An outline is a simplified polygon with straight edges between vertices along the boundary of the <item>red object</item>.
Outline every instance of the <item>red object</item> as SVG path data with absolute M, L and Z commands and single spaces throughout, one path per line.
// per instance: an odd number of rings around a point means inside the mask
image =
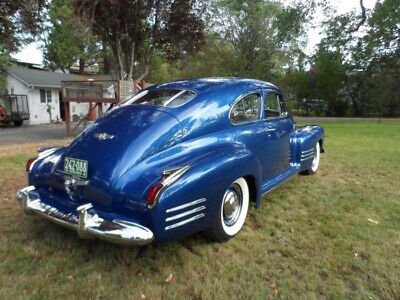
M 0 120 L 3 120 L 4 119 L 6 115 L 6 111 L 4 107 L 0 105 Z
M 159 192 L 163 187 L 162 183 L 154 185 L 150 188 L 148 195 L 148 205 L 152 206 L 154 203 L 156 197 Z
M 96 114 L 94 109 L 93 104 L 91 101 L 89 104 L 89 119 L 90 121 L 94 121 L 96 118 Z
M 26 164 L 26 172 L 29 172 L 30 170 L 30 168 L 32 164 L 37 158 L 35 157 L 33 158 L 29 158 Z

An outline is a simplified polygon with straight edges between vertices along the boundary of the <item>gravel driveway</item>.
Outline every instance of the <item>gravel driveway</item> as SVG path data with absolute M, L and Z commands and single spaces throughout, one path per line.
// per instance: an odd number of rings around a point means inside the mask
M 66 137 L 66 129 L 65 124 L 54 124 L 50 125 L 32 125 L 34 126 L 25 125 L 21 127 L 0 127 L 0 146 L 4 145 L 17 144 L 28 143 L 42 141 L 58 139 L 62 139 Z M 75 133 L 79 133 L 82 129 L 80 126 Z M 74 128 L 75 124 L 71 124 L 71 128 Z

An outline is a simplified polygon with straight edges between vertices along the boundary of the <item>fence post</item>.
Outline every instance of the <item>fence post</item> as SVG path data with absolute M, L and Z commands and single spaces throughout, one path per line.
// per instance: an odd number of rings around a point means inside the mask
M 69 102 L 64 102 L 64 108 L 66 124 L 67 137 L 70 137 L 71 135 L 70 119 Z

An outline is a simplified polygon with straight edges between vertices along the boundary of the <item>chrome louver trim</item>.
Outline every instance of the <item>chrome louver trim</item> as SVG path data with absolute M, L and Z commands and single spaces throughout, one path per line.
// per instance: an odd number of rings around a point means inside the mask
M 314 156 L 310 156 L 310 157 L 301 158 L 301 162 L 312 159 Z
M 314 148 L 310 148 L 312 149 L 304 150 L 303 149 L 302 154 L 306 154 L 310 152 L 314 151 Z
M 314 156 L 314 152 L 315 152 L 314 148 L 310 148 L 312 149 L 305 150 L 301 152 L 301 156 L 300 161 L 302 162 L 313 158 Z
M 165 227 L 165 230 L 168 230 L 179 227 L 186 224 L 194 221 L 204 217 L 206 215 L 203 213 L 199 214 L 198 214 L 188 219 L 186 219 L 177 223 L 170 225 Z
M 171 208 L 166 210 L 166 213 L 170 213 L 176 211 L 184 209 L 188 207 L 193 206 L 197 204 L 202 203 L 206 201 L 206 198 L 202 198 L 188 203 Z
M 166 218 L 166 220 L 164 221 L 168 222 L 185 217 L 186 216 L 190 215 L 203 210 L 207 207 L 204 206 L 200 206 L 193 209 L 176 215 Z

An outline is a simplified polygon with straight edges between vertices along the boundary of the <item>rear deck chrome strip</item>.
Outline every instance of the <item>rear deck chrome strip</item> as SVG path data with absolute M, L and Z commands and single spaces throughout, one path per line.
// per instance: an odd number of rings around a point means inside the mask
M 205 202 L 206 200 L 206 198 L 202 198 L 197 200 L 196 200 L 182 205 L 171 208 L 166 210 L 166 213 L 168 213 L 184 209 L 191 206 L 201 203 Z
M 192 222 L 201 218 L 205 216 L 205 214 L 204 213 L 200 213 L 188 219 L 186 219 L 177 223 L 170 225 L 165 227 L 165 230 L 168 230 L 179 227 L 188 223 Z
M 203 210 L 207 207 L 203 206 L 200 206 L 188 211 L 184 212 L 180 214 L 176 215 L 166 218 L 166 222 L 169 222 L 186 216 Z

